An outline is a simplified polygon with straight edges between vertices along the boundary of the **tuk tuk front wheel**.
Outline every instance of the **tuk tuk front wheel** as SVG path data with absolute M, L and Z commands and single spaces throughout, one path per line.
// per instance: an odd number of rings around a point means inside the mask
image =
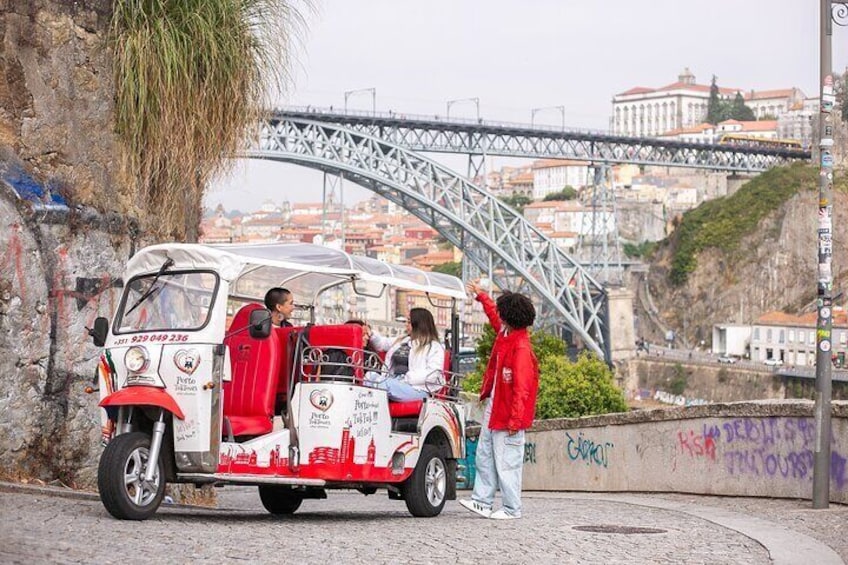
M 404 484 L 402 490 L 408 510 L 414 517 L 432 517 L 440 514 L 445 504 L 447 489 L 447 466 L 441 452 L 435 445 L 423 445 L 420 457 L 412 474 Z
M 277 515 L 290 515 L 297 511 L 303 500 L 303 495 L 295 492 L 292 488 L 286 486 L 274 485 L 259 485 L 258 488 L 261 501 L 266 510 L 271 513 Z
M 116 518 L 127 520 L 145 520 L 154 514 L 163 500 L 165 489 L 164 469 L 161 456 L 158 460 L 151 481 L 144 481 L 145 472 L 149 463 L 150 436 L 141 432 L 133 432 L 116 436 L 106 447 L 100 459 L 98 470 L 98 489 L 102 503 L 109 513 Z

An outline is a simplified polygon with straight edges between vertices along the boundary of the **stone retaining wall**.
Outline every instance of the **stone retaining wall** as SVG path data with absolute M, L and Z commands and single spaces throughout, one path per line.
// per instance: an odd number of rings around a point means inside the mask
M 90 487 L 94 485 L 97 462 L 100 452 L 98 395 L 86 395 L 83 389 L 91 383 L 100 351 L 94 347 L 86 330 L 97 316 L 111 316 L 117 305 L 122 287 L 121 274 L 132 247 L 130 231 L 120 218 L 107 218 L 94 213 L 54 206 L 37 206 L 21 201 L 10 187 L 0 178 L 0 476 L 13 478 L 26 476 Z M 0 162 L 0 177 L 5 173 Z
M 668 492 L 797 498 L 811 498 L 815 441 L 813 403 L 809 401 L 763 401 L 653 410 L 584 418 L 538 421 L 528 433 L 525 451 L 524 488 L 530 490 L 618 491 Z M 848 402 L 835 402 L 833 406 L 831 476 L 831 502 L 848 503 Z

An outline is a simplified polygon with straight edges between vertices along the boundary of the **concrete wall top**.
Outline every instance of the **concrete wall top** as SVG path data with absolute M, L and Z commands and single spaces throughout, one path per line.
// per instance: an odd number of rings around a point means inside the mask
M 696 406 L 660 408 L 577 418 L 566 418 L 535 421 L 531 431 L 559 430 L 611 426 L 653 422 L 707 418 L 791 417 L 813 417 L 814 402 L 806 400 L 763 400 L 712 404 Z M 848 401 L 832 401 L 832 418 L 848 418 Z

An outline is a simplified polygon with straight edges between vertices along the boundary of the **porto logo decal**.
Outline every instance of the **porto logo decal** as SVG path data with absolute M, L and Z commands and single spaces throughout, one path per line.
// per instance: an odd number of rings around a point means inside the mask
M 187 350 L 181 349 L 175 354 L 174 359 L 175 364 L 180 371 L 190 375 L 194 373 L 200 363 L 200 353 L 194 349 Z
M 313 406 L 325 413 L 333 404 L 333 397 L 331 392 L 325 389 L 320 389 L 318 390 L 314 390 L 310 395 L 310 401 Z

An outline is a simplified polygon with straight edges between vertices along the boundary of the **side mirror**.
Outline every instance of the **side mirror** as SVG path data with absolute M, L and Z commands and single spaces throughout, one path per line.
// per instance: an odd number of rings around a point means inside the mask
M 249 324 L 249 333 L 251 337 L 258 339 L 263 339 L 269 337 L 271 333 L 271 316 L 269 311 L 264 309 L 250 311 Z
M 93 342 L 96 347 L 104 347 L 109 328 L 109 323 L 107 319 L 103 317 L 99 317 L 95 319 L 93 328 L 88 330 L 89 335 L 93 338 Z

